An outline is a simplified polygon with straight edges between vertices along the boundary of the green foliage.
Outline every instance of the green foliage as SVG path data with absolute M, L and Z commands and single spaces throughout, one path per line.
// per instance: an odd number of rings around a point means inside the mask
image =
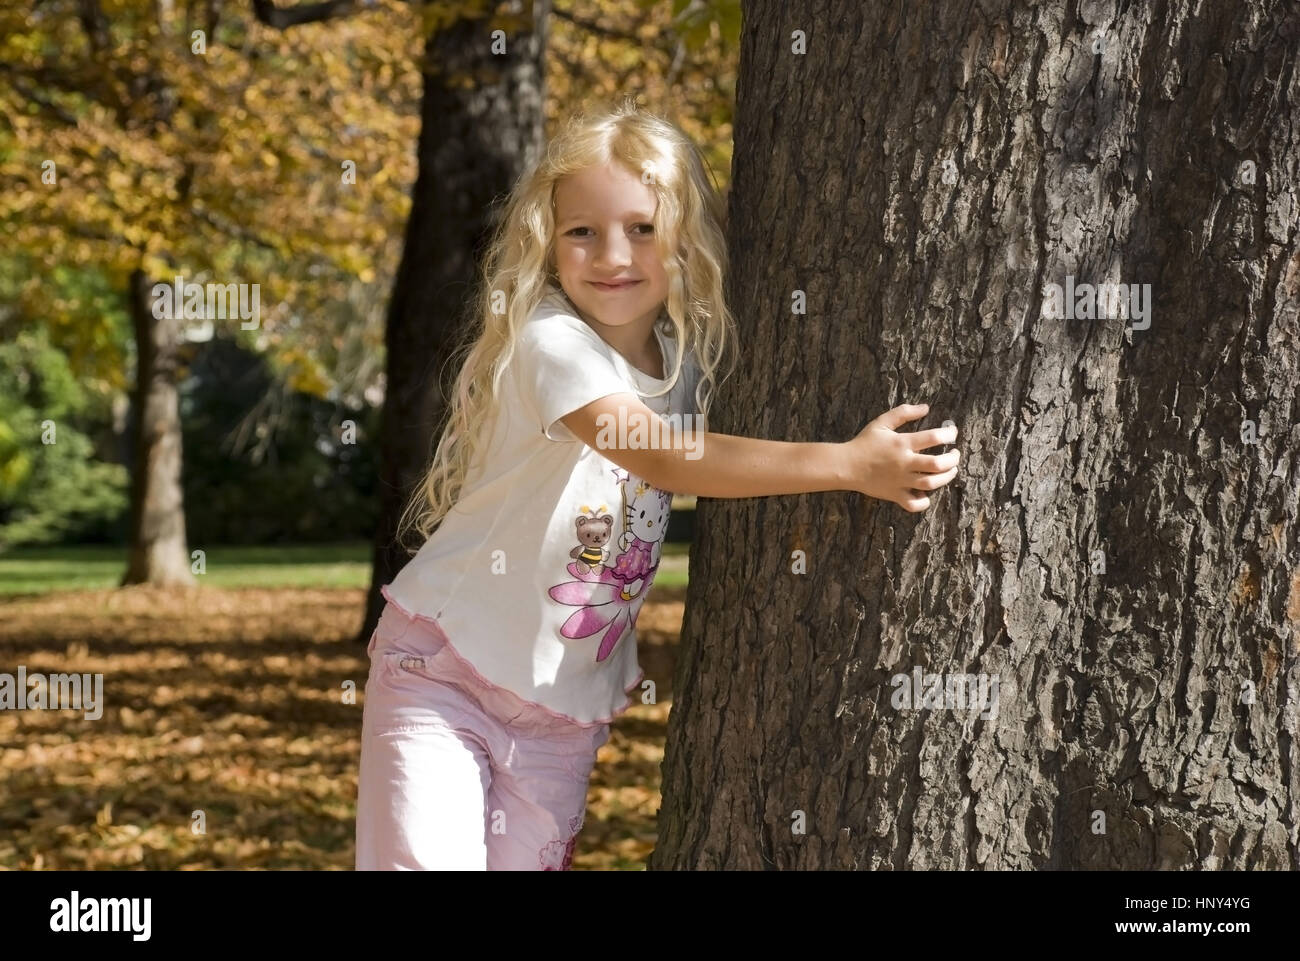
M 62 351 L 51 344 L 45 328 L 21 331 L 12 341 L 0 345 L 0 546 L 53 543 L 70 539 L 97 540 L 115 534 L 129 505 L 128 476 L 124 467 L 95 458 L 94 444 L 82 429 L 105 414 L 93 394 L 82 387 Z
M 190 545 L 337 541 L 341 538 L 371 538 L 377 522 L 377 497 L 379 409 L 368 406 L 354 408 L 298 391 L 272 372 L 267 360 L 221 337 L 197 350 L 180 387 L 183 443 L 182 484 Z M 73 369 L 68 354 L 52 343 L 50 328 L 44 324 L 15 332 L 7 325 L 9 341 L 0 346 L 0 547 L 106 541 L 125 544 L 129 517 L 129 472 L 122 464 L 109 462 L 131 450 L 132 437 L 114 435 L 108 396 Z M 354 421 L 355 443 L 343 443 L 343 421 Z
M 31 253 L 17 250 L 0 258 L 0 339 L 10 340 L 21 330 L 40 325 L 47 330 L 50 344 L 65 353 L 72 375 L 94 394 L 110 395 L 114 391 L 125 390 L 128 359 L 132 352 L 132 331 L 123 291 L 115 288 L 105 270 L 58 264 L 45 270 Z

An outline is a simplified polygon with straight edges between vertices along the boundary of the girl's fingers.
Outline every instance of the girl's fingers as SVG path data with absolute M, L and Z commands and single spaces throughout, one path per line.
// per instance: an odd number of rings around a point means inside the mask
M 903 436 L 907 437 L 913 450 L 923 450 L 937 446 L 955 443 L 957 435 L 957 427 L 941 427 L 908 433 L 904 432 Z
M 924 473 L 928 474 L 944 472 L 956 466 L 960 460 L 960 452 L 955 449 L 946 453 L 935 455 L 915 455 L 910 464 L 909 469 L 917 473 Z
M 878 426 L 883 426 L 891 430 L 895 430 L 908 422 L 920 419 L 928 413 L 929 407 L 928 403 L 919 405 L 901 405 L 882 414 L 872 423 Z
M 930 505 L 930 499 L 926 496 L 920 495 L 916 492 L 908 491 L 904 495 L 898 502 L 904 509 L 910 512 L 919 512 L 927 509 Z
M 954 467 L 949 470 L 938 474 L 928 474 L 918 475 L 913 485 L 915 489 L 922 492 L 935 490 L 951 482 L 956 476 L 958 468 Z

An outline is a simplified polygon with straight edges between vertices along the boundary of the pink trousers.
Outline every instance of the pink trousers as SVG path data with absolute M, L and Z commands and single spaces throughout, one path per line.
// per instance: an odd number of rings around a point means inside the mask
M 598 748 L 609 739 L 609 723 L 581 727 L 478 677 L 431 619 L 409 616 L 389 601 L 368 647 L 371 664 L 365 691 L 356 826 L 356 866 L 357 870 L 568 870 L 575 841 L 584 820 L 588 783 Z

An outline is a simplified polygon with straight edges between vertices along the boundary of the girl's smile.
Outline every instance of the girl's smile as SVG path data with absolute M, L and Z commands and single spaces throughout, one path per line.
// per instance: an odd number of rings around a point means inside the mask
M 615 292 L 629 289 L 642 282 L 637 280 L 635 281 L 626 281 L 618 283 L 614 283 L 590 282 L 596 289 L 607 292 Z

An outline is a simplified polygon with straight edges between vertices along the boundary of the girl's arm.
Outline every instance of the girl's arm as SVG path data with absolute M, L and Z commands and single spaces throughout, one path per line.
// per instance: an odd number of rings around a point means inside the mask
M 918 453 L 927 448 L 955 442 L 957 429 L 952 427 L 897 434 L 893 429 L 926 415 L 927 405 L 903 405 L 873 420 L 852 440 L 841 443 L 771 441 L 710 432 L 673 430 L 632 393 L 608 395 L 561 418 L 573 435 L 609 460 L 659 488 L 679 494 L 719 498 L 736 498 L 846 490 L 894 502 L 913 513 L 931 506 L 926 493 L 948 484 L 956 475 L 959 451 L 934 456 Z M 659 422 L 656 435 L 642 429 L 642 437 L 658 438 L 662 446 L 637 449 L 625 446 L 636 424 L 650 424 L 650 417 Z M 627 427 L 621 439 L 618 425 Z

